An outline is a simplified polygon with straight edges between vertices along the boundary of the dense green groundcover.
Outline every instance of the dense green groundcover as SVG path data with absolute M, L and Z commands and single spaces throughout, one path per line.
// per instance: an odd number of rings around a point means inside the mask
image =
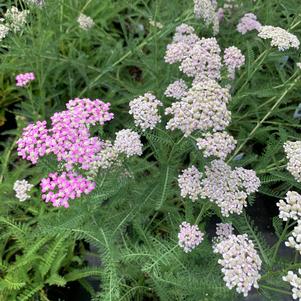
M 232 222 L 238 234 L 246 233 L 253 242 L 262 261 L 261 277 L 258 290 L 261 300 L 283 300 L 291 295 L 290 285 L 281 279 L 290 270 L 295 271 L 301 268 L 299 253 L 287 248 L 288 255 L 280 256 L 278 252 L 292 229 L 275 215 L 266 219 L 272 226 L 274 244 L 265 241 L 264 235 L 258 231 L 257 216 L 248 215 L 246 210 L 241 215 L 221 216 L 218 207 L 205 200 L 193 203 L 180 197 L 177 178 L 181 170 L 193 164 L 204 170 L 204 159 L 191 135 L 183 140 L 181 131 L 167 131 L 164 126 L 169 118 L 162 115 L 163 122 L 153 130 L 142 132 L 134 126 L 133 118 L 128 113 L 128 102 L 150 90 L 168 107 L 173 102 L 163 95 L 167 85 L 182 76 L 177 67 L 164 62 L 165 47 L 171 40 L 176 27 L 182 23 L 192 25 L 200 37 L 211 37 L 213 31 L 193 16 L 193 0 L 46 0 L 42 7 L 27 5 L 21 0 L 0 2 L 0 15 L 13 5 L 30 9 L 29 21 L 19 33 L 12 33 L 0 42 L 0 119 L 2 127 L 0 182 L 0 300 L 51 300 L 49 292 L 76 280 L 95 300 L 188 300 L 236 300 L 243 297 L 225 286 L 218 255 L 212 252 L 211 239 L 215 221 Z M 229 158 L 230 165 L 254 169 L 261 181 L 259 192 L 248 199 L 249 208 L 261 208 L 263 201 L 274 213 L 276 200 L 284 197 L 288 190 L 301 190 L 301 186 L 285 168 L 286 162 L 283 145 L 287 140 L 301 140 L 299 119 L 292 117 L 301 99 L 301 71 L 295 66 L 300 60 L 298 51 L 291 49 L 283 52 L 271 47 L 269 42 L 258 38 L 255 31 L 242 35 L 236 31 L 237 22 L 247 12 L 254 12 L 262 24 L 280 26 L 301 38 L 301 6 L 298 0 L 245 0 L 220 24 L 220 31 L 216 38 L 223 49 L 233 45 L 239 48 L 246 57 L 246 63 L 237 74 L 231 89 L 232 99 L 229 105 L 233 120 L 227 130 L 238 140 L 238 146 Z M 98 98 L 110 103 L 114 119 L 95 131 L 101 139 L 113 139 L 116 131 L 125 128 L 134 129 L 142 135 L 144 155 L 126 160 L 120 166 L 97 173 L 96 189 L 89 195 L 70 201 L 70 208 L 56 208 L 42 200 L 38 182 L 50 172 L 58 169 L 56 161 L 51 157 L 40 160 L 37 165 L 31 165 L 17 156 L 16 143 L 27 123 L 50 118 L 54 113 L 65 109 L 66 102 L 77 97 Z M 198 248 L 187 254 L 178 246 L 177 236 L 180 223 L 185 220 L 194 223 L 197 216 L 205 238 Z M 16 198 L 13 188 L 15 181 L 25 178 L 35 186 L 28 201 L 21 202 Z M 16 88 L 15 79 L 16 74 L 33 71 L 37 78 L 26 88 Z M 96 25 L 86 32 L 78 27 L 77 19 L 80 11 L 93 18 Z M 150 20 L 160 22 L 164 27 L 151 26 Z M 88 258 L 95 258 L 99 265 L 93 266 Z M 242 159 L 236 160 L 241 153 Z

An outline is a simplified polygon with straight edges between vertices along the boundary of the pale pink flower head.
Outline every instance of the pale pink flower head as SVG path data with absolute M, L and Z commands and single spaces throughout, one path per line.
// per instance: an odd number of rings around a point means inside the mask
M 199 229 L 197 225 L 191 225 L 190 223 L 184 222 L 180 225 L 180 231 L 178 234 L 178 239 L 179 239 L 178 243 L 181 248 L 183 248 L 184 252 L 186 253 L 190 252 L 195 248 L 203 241 L 204 235 Z
M 234 46 L 232 46 L 227 48 L 226 48 L 224 52 L 224 62 L 228 70 L 228 74 L 229 78 L 233 80 L 235 77 L 235 71 L 238 70 L 244 65 L 245 61 L 245 57 L 242 53 L 241 50 Z
M 252 13 L 247 13 L 241 18 L 237 26 L 237 31 L 244 35 L 245 34 L 250 31 L 255 30 L 259 31 L 260 27 L 261 29 L 261 25 L 257 20 L 257 16 Z
M 35 80 L 35 76 L 33 72 L 29 72 L 31 73 L 26 73 L 17 75 L 16 78 L 16 86 L 21 87 L 25 86 L 30 82 L 34 80 Z
M 72 172 L 64 172 L 60 175 L 57 173 L 50 173 L 47 178 L 42 179 L 40 184 L 42 192 L 42 199 L 46 202 L 52 202 L 53 206 L 58 207 L 62 206 L 66 208 L 69 207 L 68 200 L 77 198 L 84 194 L 88 194 L 95 188 L 96 184 L 88 180 L 82 176 Z
M 179 100 L 186 95 L 188 88 L 184 80 L 180 79 L 181 80 L 177 80 L 169 85 L 166 89 L 164 93 L 165 96 L 177 99 L 178 100 Z

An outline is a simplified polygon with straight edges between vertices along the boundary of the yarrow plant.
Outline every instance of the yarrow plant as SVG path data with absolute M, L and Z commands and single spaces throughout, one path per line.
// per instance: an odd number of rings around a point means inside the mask
M 292 272 L 298 268 L 301 251 L 301 155 L 297 119 L 300 113 L 296 107 L 301 76 L 299 65 L 300 58 L 292 51 L 300 46 L 298 37 L 282 28 L 262 25 L 255 15 L 260 12 L 260 21 L 265 19 L 265 1 L 195 0 L 177 19 L 167 6 L 163 16 L 159 6 L 142 13 L 146 4 L 139 0 L 131 4 L 121 1 L 118 14 L 114 14 L 109 0 L 104 0 L 101 11 L 94 11 L 95 20 L 79 12 L 97 8 L 94 0 L 76 6 L 79 16 L 74 20 L 74 12 L 65 9 L 64 0 L 57 9 L 53 1 L 45 1 L 45 9 L 36 9 L 40 1 L 23 0 L 17 10 L 4 4 L 3 17 L 8 11 L 8 19 L 1 20 L 0 39 L 15 32 L 13 39 L 6 39 L 1 53 L 4 57 L 3 99 L 19 101 L 9 105 L 9 111 L 16 111 L 17 130 L 7 132 L 21 135 L 1 144 L 5 149 L 1 157 L 0 182 L 0 219 L 2 255 L 0 259 L 0 300 L 17 300 L 46 299 L 53 286 L 62 287 L 74 280 L 84 284 L 95 300 L 197 300 L 220 301 L 236 300 L 257 292 L 270 300 L 281 300 L 282 293 L 290 296 L 290 284 L 293 298 L 299 298 L 300 276 Z M 272 0 L 269 20 L 277 24 L 274 14 L 282 16 L 281 25 L 298 32 L 298 15 L 287 6 L 283 15 L 283 7 Z M 26 87 L 37 77 L 37 89 L 9 89 L 10 77 L 16 72 L 8 67 L 12 60 L 32 73 L 19 74 L 16 79 L 17 87 Z M 99 99 L 78 97 L 65 102 L 59 96 L 69 94 L 74 95 L 108 93 L 114 106 Z M 261 214 L 276 231 L 269 241 L 256 224 L 261 216 L 254 216 L 254 212 Z M 271 218 L 258 206 L 276 203 L 280 214 Z M 164 54 L 158 49 L 178 23 Z M 102 283 L 99 292 L 89 289 L 91 276 Z M 42 43 L 48 50 L 36 60 L 34 48 Z M 12 27 L 12 16 L 20 13 L 23 5 L 35 13 L 22 13 Z M 101 259 L 101 266 L 89 266 L 91 253 Z M 75 40 L 72 19 L 77 22 L 79 38 Z M 268 47 L 260 38 L 269 39 L 276 48 Z M 87 31 L 98 24 L 91 39 Z M 159 59 L 168 64 L 166 75 Z M 34 186 L 22 178 L 40 184 L 31 192 Z M 276 50 L 291 50 L 284 56 Z M 287 246 L 285 258 L 279 250 Z M 191 18 L 192 4 L 197 20 Z M 0 123 L 7 116 L 1 110 Z M 181 6 L 174 2 L 172 12 Z M 38 26 L 46 30 L 41 35 Z M 30 101 L 23 95 L 27 90 Z M 14 153 L 15 144 L 19 158 Z M 164 19 L 164 25 L 156 21 Z M 141 60 L 143 53 L 148 59 Z

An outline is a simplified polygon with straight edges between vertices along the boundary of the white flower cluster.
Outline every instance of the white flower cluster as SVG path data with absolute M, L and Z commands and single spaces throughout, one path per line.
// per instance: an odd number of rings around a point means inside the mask
M 292 271 L 288 271 L 288 272 L 287 276 L 284 276 L 282 277 L 283 281 L 289 282 L 292 287 L 292 295 L 293 299 L 299 299 L 299 301 L 301 300 L 301 277 L 298 277 L 298 275 L 293 273 Z M 299 276 L 301 276 L 301 269 L 298 270 Z
M 221 159 L 225 159 L 227 156 L 229 154 L 234 150 L 237 142 L 233 137 L 226 132 L 217 132 L 212 134 L 210 133 L 206 133 L 203 138 L 198 138 L 197 140 L 197 144 L 198 148 L 204 152 L 204 157 L 208 157 L 213 156 L 217 157 Z
M 156 98 L 152 93 L 146 93 L 142 96 L 141 96 L 129 102 L 130 109 L 129 114 L 133 115 L 135 125 L 140 127 L 144 131 L 147 129 L 154 129 L 157 123 L 161 122 L 161 117 L 158 111 L 158 106 L 162 106 L 162 102 Z
M 194 130 L 209 131 L 222 131 L 230 123 L 231 115 L 230 111 L 228 111 L 226 106 L 230 99 L 229 89 L 225 88 L 222 88 L 216 81 L 207 79 L 201 82 L 196 83 L 188 90 L 187 94 L 181 101 L 173 103 L 171 107 L 165 110 L 165 115 L 174 115 L 168 122 L 166 128 L 171 130 L 180 129 L 184 134 L 184 136 L 189 136 Z
M 219 31 L 219 21 L 218 16 L 216 11 L 217 7 L 217 5 L 216 1 L 208 0 L 194 0 L 194 12 L 197 19 L 203 19 L 205 22 L 206 26 L 209 26 L 211 23 L 213 26 L 213 31 L 216 35 Z
M 184 80 L 180 79 L 181 80 L 177 80 L 169 85 L 166 89 L 164 93 L 165 96 L 177 99 L 178 100 L 179 100 L 187 94 L 188 87 L 185 82 Z
M 286 156 L 288 160 L 287 169 L 293 176 L 298 182 L 301 182 L 301 141 L 291 142 L 289 141 L 284 144 L 284 150 L 286 154 Z
M 207 177 L 202 180 L 202 197 L 207 198 L 212 202 L 216 203 L 221 209 L 222 215 L 226 217 L 233 213 L 241 214 L 243 209 L 247 204 L 247 197 L 249 194 L 257 191 L 260 185 L 260 181 L 254 170 L 249 170 L 239 167 L 232 170 L 231 167 L 221 160 L 213 160 L 210 165 L 205 167 L 205 176 Z
M 295 248 L 301 255 L 301 220 L 298 220 L 298 222 L 297 226 L 295 226 L 291 234 L 292 234 L 285 243 L 286 246 L 288 247 Z
M 276 204 L 279 208 L 280 213 L 279 214 L 279 218 L 284 219 L 282 220 L 286 221 L 290 219 L 296 220 L 301 219 L 301 195 L 294 191 L 288 191 L 286 195 L 286 196 L 285 200 L 281 200 Z
M 34 185 L 30 184 L 24 179 L 22 180 L 17 180 L 14 184 L 13 189 L 14 189 L 16 193 L 16 197 L 20 200 L 19 201 L 23 202 L 30 198 L 30 197 L 31 196 L 26 193 L 32 189 Z
M 142 155 L 142 148 L 143 146 L 140 140 L 140 138 L 139 134 L 129 129 L 123 129 L 116 133 L 116 138 L 114 143 L 114 147 L 117 152 L 120 153 L 124 154 L 128 157 L 135 155 L 139 155 L 138 156 Z
M 3 24 L 0 24 L 0 41 L 1 41 L 6 37 L 9 32 L 10 28 L 9 30 L 9 27 Z
M 278 47 L 278 51 L 283 51 L 288 49 L 291 47 L 298 49 L 300 45 L 300 42 L 296 36 L 283 29 L 279 27 L 269 26 L 261 26 L 259 30 L 259 32 L 258 36 L 263 39 L 271 39 L 271 45 L 274 46 Z
M 198 246 L 203 240 L 204 235 L 199 229 L 197 225 L 192 225 L 186 222 L 183 222 L 180 226 L 180 231 L 178 234 L 178 239 L 179 239 L 178 243 L 181 248 L 183 248 L 185 253 L 191 252 L 194 248 Z
M 192 201 L 196 201 L 201 193 L 201 179 L 202 175 L 195 166 L 191 166 L 191 167 L 184 170 L 183 171 L 181 175 L 179 175 L 178 180 L 179 188 L 180 186 L 181 196 L 184 197 L 184 198 L 188 196 Z
M 224 54 L 224 62 L 226 66 L 228 71 L 228 75 L 230 79 L 234 80 L 235 78 L 235 71 L 238 70 L 244 65 L 245 61 L 245 57 L 242 53 L 241 50 L 234 46 L 232 46 L 230 47 L 225 49 Z
M 223 258 L 218 260 L 218 263 L 223 266 L 222 271 L 224 275 L 223 279 L 226 283 L 226 286 L 230 289 L 236 287 L 236 291 L 243 294 L 246 297 L 253 286 L 258 289 L 258 281 L 261 277 L 259 273 L 262 264 L 261 260 L 256 251 L 253 243 L 246 234 L 242 235 L 231 235 L 226 239 L 222 240 L 213 246 L 214 253 L 219 253 Z
M 95 24 L 92 18 L 82 13 L 81 12 L 77 20 L 78 23 L 80 28 L 87 31 L 88 30 L 92 28 Z
M 13 6 L 7 10 L 4 16 L 6 23 L 6 24 L 9 28 L 11 30 L 15 32 L 21 31 L 24 27 L 25 23 L 26 25 L 27 20 L 26 20 L 29 13 L 29 11 L 27 10 L 19 11 L 18 8 Z

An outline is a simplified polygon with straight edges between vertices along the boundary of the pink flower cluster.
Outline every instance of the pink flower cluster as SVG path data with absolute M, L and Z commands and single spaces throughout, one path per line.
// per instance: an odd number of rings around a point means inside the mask
M 23 133 L 21 138 L 17 141 L 18 149 L 17 147 L 18 155 L 23 158 L 30 161 L 34 164 L 37 164 L 38 158 L 45 155 L 47 150 L 46 145 L 50 138 L 48 134 L 48 131 L 46 127 L 46 121 L 39 121 L 35 124 L 30 124 L 25 128 L 23 129 Z
M 16 86 L 21 87 L 25 86 L 30 82 L 34 80 L 35 80 L 35 76 L 33 72 L 29 72 L 31 73 L 26 73 L 17 75 L 16 78 Z
M 261 29 L 261 25 L 257 20 L 257 16 L 252 13 L 247 13 L 241 18 L 238 25 L 237 26 L 237 31 L 244 35 L 245 34 L 250 31 L 255 30 L 259 31 L 260 27 Z
M 42 191 L 42 198 L 47 202 L 52 202 L 53 206 L 57 207 L 62 206 L 66 208 L 69 207 L 68 199 L 74 199 L 81 196 L 83 194 L 89 194 L 95 187 L 95 183 L 90 181 L 86 179 L 82 176 L 72 172 L 64 172 L 60 175 L 57 173 L 50 173 L 48 177 L 43 179 L 40 184 Z
M 58 161 L 64 161 L 67 170 L 71 170 L 75 164 L 79 164 L 83 170 L 89 169 L 92 163 L 98 158 L 97 154 L 101 151 L 103 143 L 96 137 L 90 137 L 90 133 L 87 125 L 98 122 L 102 125 L 113 118 L 113 114 L 108 112 L 110 104 L 97 100 L 93 101 L 89 99 L 77 99 L 68 101 L 67 106 L 68 110 L 56 113 L 51 117 L 52 128 L 47 130 L 46 125 L 46 121 L 41 122 L 39 121 L 35 124 L 28 125 L 23 131 L 23 135 L 17 142 L 19 156 L 30 161 L 35 165 L 39 157 L 52 153 L 56 155 Z
M 109 112 L 110 104 L 101 101 L 97 99 L 93 101 L 89 99 L 81 99 L 77 98 L 67 103 L 67 110 L 54 114 L 51 118 L 51 128 L 47 130 L 46 121 L 39 121 L 35 124 L 29 124 L 23 131 L 22 137 L 17 142 L 19 156 L 36 164 L 39 158 L 47 154 L 54 154 L 59 162 L 62 161 L 64 168 L 68 171 L 59 175 L 56 173 L 50 173 L 48 179 L 43 179 L 41 183 L 43 198 L 47 202 L 52 202 L 54 206 L 61 206 L 68 207 L 68 199 L 78 197 L 83 193 L 87 194 L 95 188 L 95 183 L 89 181 L 82 176 L 72 172 L 75 167 L 79 167 L 84 170 L 90 170 L 100 158 L 102 149 L 105 147 L 105 143 L 97 138 L 90 136 L 89 125 L 98 123 L 102 125 L 113 118 L 113 114 Z
M 184 222 L 180 225 L 180 232 L 178 233 L 179 245 L 186 253 L 190 252 L 196 247 L 203 241 L 204 235 L 199 229 L 197 225 L 191 225 L 190 223 Z

